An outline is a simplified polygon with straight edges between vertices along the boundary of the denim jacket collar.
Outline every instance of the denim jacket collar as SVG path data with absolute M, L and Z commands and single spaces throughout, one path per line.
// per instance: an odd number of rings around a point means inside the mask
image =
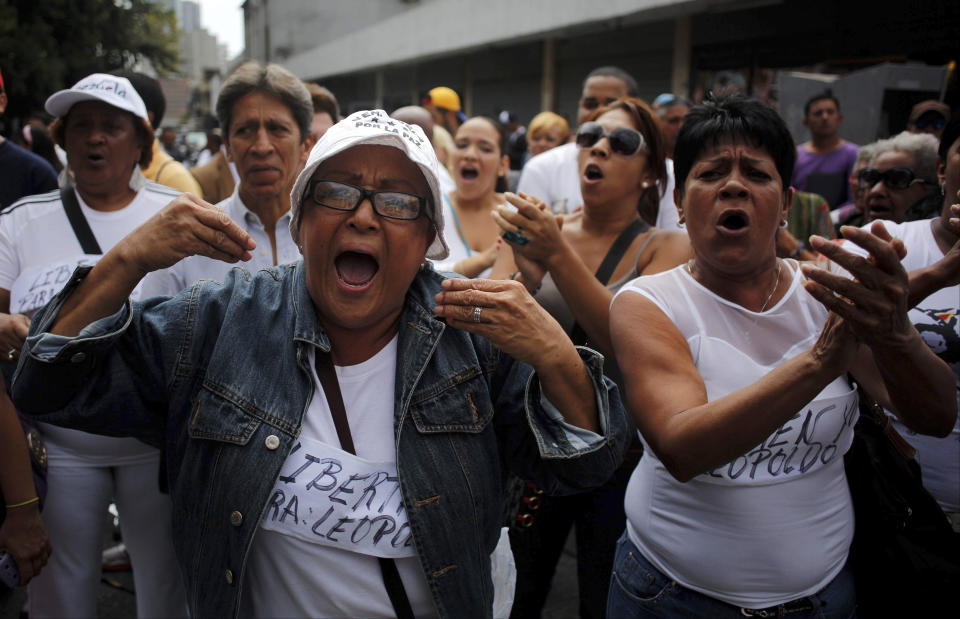
M 429 279 L 444 278 L 428 267 L 418 272 L 407 293 L 401 318 L 401 327 L 406 326 L 412 327 L 417 333 L 408 333 L 408 329 L 400 328 L 400 350 L 432 350 L 446 326 L 444 321 L 435 317 L 431 311 L 434 305 L 433 294 L 428 283 Z M 293 281 L 294 324 L 293 339 L 299 341 L 318 347 L 325 352 L 329 352 L 331 344 L 327 335 L 317 319 L 316 312 L 306 284 L 305 264 L 302 259 L 296 264 Z M 433 340 L 433 344 L 425 348 L 420 338 L 425 336 Z M 430 356 L 427 352 L 425 359 Z
M 305 262 L 301 259 L 295 266 L 294 275 L 291 282 L 293 288 L 294 322 L 293 339 L 319 348 L 325 352 L 330 352 L 330 341 L 317 319 L 315 308 L 306 286 L 305 267 Z

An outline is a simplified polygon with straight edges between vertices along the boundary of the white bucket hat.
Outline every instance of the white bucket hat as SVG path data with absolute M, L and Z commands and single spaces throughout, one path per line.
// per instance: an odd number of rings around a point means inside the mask
M 443 219 L 442 196 L 439 185 L 439 163 L 431 143 L 420 127 L 408 124 L 392 118 L 382 110 L 357 111 L 327 130 L 311 151 L 304 169 L 300 173 L 291 192 L 291 218 L 290 229 L 295 241 L 299 236 L 298 231 L 301 205 L 307 185 L 318 166 L 327 159 L 347 149 L 361 144 L 390 146 L 400 149 L 418 166 L 427 181 L 431 194 L 428 206 L 428 214 L 436 233 L 434 241 L 427 250 L 426 257 L 432 260 L 447 258 L 449 251 L 443 237 Z
M 46 100 L 45 108 L 48 113 L 60 117 L 65 116 L 73 105 L 81 101 L 96 100 L 104 102 L 114 107 L 131 113 L 149 123 L 149 119 L 145 105 L 138 93 L 128 79 L 108 74 L 96 73 L 83 78 L 70 88 L 56 92 Z

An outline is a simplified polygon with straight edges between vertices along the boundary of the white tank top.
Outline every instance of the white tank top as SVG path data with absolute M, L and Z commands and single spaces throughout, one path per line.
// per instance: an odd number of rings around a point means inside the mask
M 739 607 L 765 608 L 814 593 L 829 583 L 845 564 L 853 533 L 853 512 L 843 466 L 843 455 L 851 444 L 857 414 L 857 394 L 840 376 L 762 443 L 731 462 L 682 484 L 674 479 L 645 442 L 646 451 L 628 485 L 625 502 L 630 538 L 655 566 L 682 585 Z M 802 288 L 797 262 L 786 262 L 793 280 L 785 296 L 765 313 L 752 312 L 707 290 L 682 267 L 656 275 L 641 277 L 624 286 L 618 294 L 638 293 L 655 303 L 684 335 L 711 401 L 756 382 L 773 369 L 810 347 L 817 339 L 828 312 Z

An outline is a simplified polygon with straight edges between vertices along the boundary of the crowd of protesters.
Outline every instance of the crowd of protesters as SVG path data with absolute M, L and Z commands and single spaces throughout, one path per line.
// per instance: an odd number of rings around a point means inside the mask
M 619 67 L 599 67 L 585 75 L 575 120 L 544 110 L 525 125 L 508 109 L 468 118 L 456 90 L 438 85 L 415 106 L 341 114 L 335 94 L 276 65 L 247 62 L 223 82 L 216 106 L 218 124 L 195 166 L 185 165 L 158 80 L 135 72 L 94 73 L 49 96 L 42 119 L 0 142 L 0 484 L 0 553 L 7 552 L 28 592 L 30 617 L 95 617 L 106 509 L 115 504 L 124 543 L 116 549 L 133 568 L 138 616 L 541 616 L 565 541 L 575 529 L 580 617 L 855 617 L 858 609 L 850 551 L 856 530 L 844 465 L 863 392 L 875 399 L 916 452 L 924 484 L 960 536 L 960 120 L 939 100 L 916 103 L 902 133 L 861 146 L 840 138 L 841 101 L 828 90 L 806 101 L 803 122 L 811 139 L 797 146 L 775 108 L 741 95 L 714 94 L 699 104 L 671 92 L 643 102 L 635 78 Z M 0 115 L 7 103 L 0 75 Z

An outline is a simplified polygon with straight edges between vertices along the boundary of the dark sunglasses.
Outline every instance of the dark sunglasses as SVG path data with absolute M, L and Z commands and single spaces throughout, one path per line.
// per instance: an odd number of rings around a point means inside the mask
M 425 205 L 425 199 L 419 195 L 389 190 L 368 190 L 345 183 L 330 180 L 316 179 L 309 182 L 306 194 L 317 204 L 339 211 L 353 211 L 366 199 L 370 200 L 375 212 L 382 217 L 401 220 L 413 220 L 418 218 Z
M 594 110 L 601 106 L 607 106 L 617 100 L 617 98 L 603 98 L 602 100 L 599 98 L 590 96 L 582 98 L 580 105 L 585 109 L 590 110 Z
M 946 119 L 940 115 L 934 118 L 926 117 L 922 117 L 916 120 L 914 124 L 917 128 L 922 130 L 928 128 L 926 127 L 931 126 L 936 130 L 942 130 L 946 123 Z
M 905 189 L 916 183 L 926 183 L 924 179 L 917 178 L 913 169 L 906 167 L 896 167 L 883 171 L 868 167 L 861 170 L 858 175 L 858 180 L 861 187 L 867 188 L 872 187 L 877 183 L 882 181 L 888 188 L 895 189 Z
M 579 148 L 591 148 L 603 137 L 608 138 L 610 148 L 613 153 L 628 157 L 638 154 L 645 145 L 645 141 L 642 134 L 635 130 L 622 127 L 607 133 L 599 123 L 591 121 L 581 125 L 576 134 L 576 143 Z

